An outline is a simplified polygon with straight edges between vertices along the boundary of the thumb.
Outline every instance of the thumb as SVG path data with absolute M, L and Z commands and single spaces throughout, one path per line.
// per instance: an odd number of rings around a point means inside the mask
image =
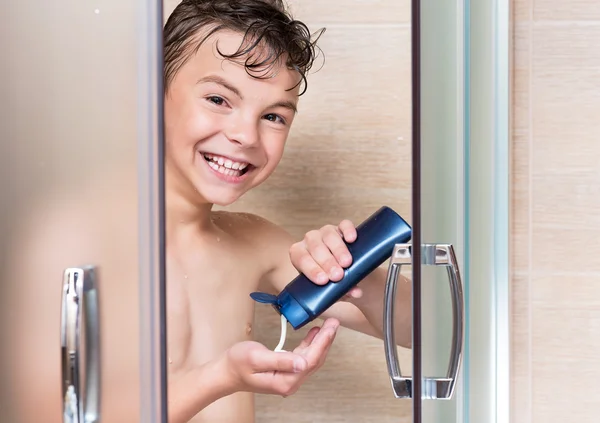
M 304 371 L 307 367 L 306 359 L 300 355 L 289 352 L 275 352 L 268 350 L 264 350 L 259 353 L 254 355 L 251 362 L 252 368 L 255 373 L 268 372 L 275 371 L 289 373 L 298 373 Z

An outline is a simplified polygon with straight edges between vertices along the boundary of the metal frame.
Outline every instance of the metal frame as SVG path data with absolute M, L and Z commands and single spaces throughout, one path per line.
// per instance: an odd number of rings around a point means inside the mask
M 466 130 L 466 161 L 468 172 L 465 176 L 467 196 L 465 200 L 467 225 L 467 242 L 466 267 L 468 320 L 465 389 L 468 394 L 464 396 L 464 422 L 508 423 L 510 406 L 510 307 L 509 256 L 510 119 L 510 0 L 465 1 L 465 56 Z
M 508 423 L 510 406 L 510 347 L 509 233 L 510 125 L 509 119 L 510 97 L 510 0 L 459 0 L 449 3 L 442 0 L 414 1 L 420 5 L 420 34 L 422 90 L 422 121 L 419 157 L 421 163 L 419 192 L 426 207 L 421 207 L 423 242 L 454 242 L 465 285 L 466 326 L 463 372 L 456 389 L 456 400 L 443 404 L 424 405 L 426 413 L 421 419 L 421 406 L 415 406 L 414 421 Z M 429 345 L 421 362 L 429 364 L 442 360 L 431 345 L 444 344 L 443 335 L 433 324 L 425 322 L 416 329 L 422 330 L 423 342 Z M 434 301 L 441 317 L 446 303 L 430 283 L 424 283 L 422 297 L 429 302 Z
M 140 335 L 140 403 L 141 407 L 140 414 L 141 421 L 151 423 L 167 423 L 167 389 L 165 259 L 165 242 L 164 213 L 165 203 L 164 186 L 163 59 L 163 2 L 154 0 L 137 0 L 139 13 L 138 26 L 138 93 L 137 97 L 139 114 L 138 119 L 138 133 L 139 255 Z

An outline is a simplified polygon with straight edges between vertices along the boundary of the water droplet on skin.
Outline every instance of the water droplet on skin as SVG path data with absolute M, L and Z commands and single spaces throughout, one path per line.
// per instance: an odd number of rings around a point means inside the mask
M 185 276 L 184 274 L 184 278 L 187 279 L 188 277 L 187 273 Z
M 217 238 L 217 242 L 220 242 L 220 238 L 218 236 Z

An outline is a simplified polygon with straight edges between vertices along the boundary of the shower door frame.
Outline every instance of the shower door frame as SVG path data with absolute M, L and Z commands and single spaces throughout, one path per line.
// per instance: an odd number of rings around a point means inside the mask
M 419 112 L 414 124 L 419 125 L 413 141 L 420 150 L 413 156 L 415 163 L 426 165 L 416 173 L 419 178 L 414 198 L 420 198 L 420 205 L 413 210 L 423 216 L 424 237 L 419 242 L 450 242 L 446 239 L 428 239 L 432 237 L 448 236 L 456 241 L 464 284 L 466 322 L 463 363 L 454 399 L 450 405 L 432 405 L 416 396 L 413 410 L 416 423 L 474 422 L 510 423 L 510 293 L 509 266 L 510 170 L 511 38 L 511 5 L 509 0 L 458 0 L 450 5 L 443 0 L 413 0 L 413 18 L 419 19 L 412 35 L 419 34 L 418 40 L 413 39 L 413 48 L 418 51 L 419 65 L 412 68 L 418 75 L 414 82 L 420 87 L 414 106 Z M 418 331 L 413 372 L 415 378 L 421 377 L 420 364 L 446 360 L 444 353 L 438 357 L 425 349 L 426 355 L 421 357 L 421 334 L 426 346 L 440 339 L 439 332 L 432 324 L 421 327 L 420 309 L 414 312 L 419 318 L 414 327 Z M 429 297 L 436 295 L 426 280 L 422 287 L 418 275 L 413 301 L 434 303 Z M 456 198 L 447 217 L 432 209 L 440 206 L 439 192 L 449 198 Z M 431 28 L 450 34 L 452 39 L 440 43 L 440 37 L 427 32 Z M 431 99 L 437 94 L 431 84 L 449 90 L 439 94 L 438 102 L 449 101 L 441 106 Z M 437 148 L 454 153 L 449 157 L 435 152 Z M 428 229 L 427 225 L 433 222 L 442 229 Z M 449 182 L 440 186 L 440 174 Z M 427 171 L 430 165 L 436 166 L 435 172 Z M 441 121 L 433 120 L 433 116 L 442 117 Z M 423 418 L 422 410 L 429 407 Z M 421 195 L 421 184 L 426 192 Z

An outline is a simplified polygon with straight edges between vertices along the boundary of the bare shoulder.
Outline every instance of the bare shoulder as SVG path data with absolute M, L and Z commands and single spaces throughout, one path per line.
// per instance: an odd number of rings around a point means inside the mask
M 283 283 L 285 283 L 298 275 L 297 271 L 291 263 L 289 252 L 292 245 L 296 240 L 284 228 L 262 217 L 247 213 L 227 213 L 219 212 L 218 218 L 221 222 L 221 227 L 225 226 L 236 233 L 236 239 L 245 238 L 252 247 L 253 255 L 265 264 L 265 272 L 261 281 L 261 290 L 276 293 L 280 291 Z
M 258 246 L 268 247 L 270 245 L 280 246 L 283 244 L 291 244 L 293 241 L 291 236 L 285 229 L 263 217 L 251 213 L 219 211 L 214 213 L 214 219 L 216 224 L 223 230 L 232 234 L 237 238 L 247 239 Z
M 257 258 L 261 258 L 265 263 L 269 270 L 279 266 L 284 262 L 289 261 L 289 250 L 294 241 L 290 233 L 280 226 L 263 217 L 250 213 L 218 211 L 214 215 L 216 224 L 223 230 L 229 233 L 234 238 L 252 248 Z

